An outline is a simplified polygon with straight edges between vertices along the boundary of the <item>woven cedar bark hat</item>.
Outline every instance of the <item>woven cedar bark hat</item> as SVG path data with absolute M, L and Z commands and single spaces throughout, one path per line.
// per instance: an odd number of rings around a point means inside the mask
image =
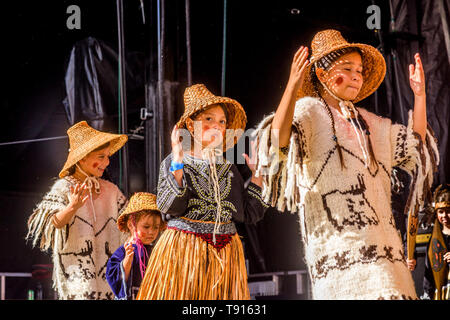
M 246 113 L 240 103 L 233 99 L 226 97 L 216 96 L 209 91 L 204 84 L 195 84 L 185 89 L 184 96 L 184 100 L 185 110 L 179 121 L 177 123 L 178 128 L 186 128 L 186 119 L 198 112 L 204 110 L 208 107 L 217 104 L 221 104 L 226 107 L 228 116 L 227 119 L 227 130 L 231 129 L 234 130 L 232 135 L 228 134 L 225 139 L 224 151 L 234 146 L 243 132 L 245 128 L 247 121 Z
M 130 215 L 136 213 L 140 211 L 147 210 L 153 211 L 160 214 L 159 210 L 156 203 L 156 195 L 150 193 L 144 192 L 137 192 L 131 196 L 127 205 L 118 218 L 117 223 L 118 227 L 121 232 L 128 232 L 127 222 Z
M 345 40 L 338 30 L 328 29 L 317 33 L 314 37 L 311 44 L 311 53 L 310 62 L 305 72 L 304 80 L 302 86 L 297 93 L 297 98 L 308 96 L 317 96 L 311 77 L 311 69 L 314 64 L 322 58 L 337 50 L 345 48 L 358 48 L 362 53 L 363 69 L 362 73 L 363 77 L 363 84 L 359 93 L 353 101 L 355 103 L 364 99 L 374 92 L 382 82 L 384 78 L 386 70 L 386 65 L 385 60 L 381 53 L 375 48 L 369 45 L 358 43 L 350 43 Z
M 89 126 L 86 121 L 80 121 L 68 129 L 67 132 L 69 139 L 70 148 L 67 160 L 59 174 L 59 177 L 62 178 L 69 175 L 69 169 L 95 149 L 109 142 L 110 142 L 110 156 L 116 152 L 127 142 L 128 138 L 126 134 L 113 134 L 99 131 Z

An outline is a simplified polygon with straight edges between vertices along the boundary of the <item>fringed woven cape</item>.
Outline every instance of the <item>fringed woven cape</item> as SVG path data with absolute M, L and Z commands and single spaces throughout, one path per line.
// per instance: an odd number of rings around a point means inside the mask
M 391 208 L 391 173 L 394 166 L 400 167 L 412 176 L 411 192 L 405 213 L 418 208 L 431 193 L 432 176 L 438 161 L 438 154 L 436 142 L 431 132 L 427 132 L 426 144 L 422 145 L 420 138 L 412 131 L 412 116 L 410 112 L 408 127 L 398 124 L 392 124 L 390 120 L 380 117 L 361 108 L 357 108 L 368 125 L 378 167 L 366 168 L 357 138 L 350 123 L 332 108 L 338 140 L 343 148 L 343 154 L 346 169 L 341 169 L 329 117 L 321 101 L 316 98 L 307 97 L 297 100 L 288 151 L 283 153 L 271 139 L 271 125 L 273 114 L 265 118 L 259 125 L 255 133 L 258 140 L 258 174 L 264 174 L 263 200 L 282 211 L 298 212 L 301 237 L 304 245 L 305 257 L 312 283 L 314 299 L 417 299 L 412 276 L 406 265 L 402 242 L 396 228 Z
M 69 223 L 64 227 L 60 229 L 55 228 L 51 221 L 51 217 L 59 211 L 64 209 L 69 203 L 70 185 L 74 186 L 77 182 L 73 177 L 69 176 L 57 180 L 29 218 L 27 239 L 31 240 L 33 247 L 37 246 L 43 251 L 51 250 L 54 268 L 53 273 L 53 286 L 57 290 L 59 299 L 65 300 L 70 299 L 113 299 L 114 296 L 106 280 L 105 272 L 108 260 L 112 253 L 121 245 L 121 234 L 116 225 L 116 221 L 119 211 L 125 203 L 126 199 L 115 184 L 99 178 L 101 192 L 93 202 L 97 219 L 94 223 L 91 203 L 89 199 L 75 214 Z
M 179 187 L 169 169 L 172 158 L 170 154 L 161 164 L 157 196 L 158 207 L 164 215 L 169 214 L 171 217 L 152 253 L 136 300 L 227 300 L 245 300 L 250 298 L 248 287 L 244 253 L 241 241 L 233 221 L 252 223 L 259 221 L 268 207 L 261 199 L 261 188 L 251 183 L 245 189 L 243 179 L 235 166 L 228 162 L 217 164 L 217 175 L 220 188 L 221 213 L 221 221 L 215 237 L 216 243 L 212 242 L 215 227 L 217 204 L 215 200 L 210 180 L 209 165 L 207 161 L 185 155 L 184 161 L 183 187 Z

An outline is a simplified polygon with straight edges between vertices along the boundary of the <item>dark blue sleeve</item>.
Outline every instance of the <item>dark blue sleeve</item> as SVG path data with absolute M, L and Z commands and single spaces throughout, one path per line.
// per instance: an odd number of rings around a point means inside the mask
M 245 186 L 245 181 L 237 166 L 233 165 L 231 169 L 233 176 L 233 184 L 231 194 L 232 199 L 239 202 L 242 208 L 237 210 L 237 211 L 233 216 L 233 220 L 240 223 L 251 224 L 255 224 L 259 221 L 264 218 L 264 214 L 269 207 L 263 200 L 261 194 L 262 188 L 250 181 L 246 189 Z
M 121 263 L 125 257 L 125 250 L 123 245 L 115 251 L 108 261 L 107 265 L 106 276 L 107 281 L 113 292 L 117 300 L 118 299 L 127 299 L 127 294 L 126 292 L 129 285 L 125 284 L 124 286 L 123 272 L 123 268 Z

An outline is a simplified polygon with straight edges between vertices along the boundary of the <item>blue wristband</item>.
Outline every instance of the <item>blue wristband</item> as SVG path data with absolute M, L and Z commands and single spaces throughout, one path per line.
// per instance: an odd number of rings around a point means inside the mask
M 174 161 L 171 161 L 171 164 L 169 170 L 171 172 L 173 172 L 183 168 L 184 166 L 184 164 L 183 163 L 179 163 Z

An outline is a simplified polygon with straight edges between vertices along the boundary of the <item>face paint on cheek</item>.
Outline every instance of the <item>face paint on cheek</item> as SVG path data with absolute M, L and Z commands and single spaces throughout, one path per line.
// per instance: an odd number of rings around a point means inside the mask
M 335 82 L 336 85 L 338 85 L 342 84 L 343 80 L 343 78 L 342 77 L 338 77 Z
M 99 165 L 99 163 L 94 162 L 93 164 L 93 168 L 97 168 Z

